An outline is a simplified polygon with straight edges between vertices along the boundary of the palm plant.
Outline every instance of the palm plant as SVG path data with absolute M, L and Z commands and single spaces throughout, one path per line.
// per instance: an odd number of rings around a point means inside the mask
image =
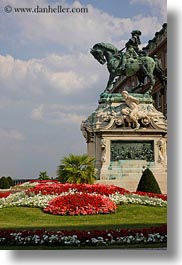
M 65 183 L 75 183 L 79 184 L 84 183 L 91 184 L 93 183 L 95 179 L 94 177 L 95 173 L 94 162 L 94 158 L 91 158 L 84 154 L 82 155 L 75 155 L 71 154 L 67 157 L 65 157 L 61 160 L 61 164 L 58 167 L 57 173 L 58 179 L 60 182 Z
M 43 171 L 45 172 L 40 172 L 39 175 L 39 180 L 49 180 L 50 179 L 48 175 L 47 176 L 47 171 Z

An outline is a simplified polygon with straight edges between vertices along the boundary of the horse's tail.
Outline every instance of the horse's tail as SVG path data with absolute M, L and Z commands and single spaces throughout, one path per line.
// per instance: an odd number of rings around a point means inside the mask
M 154 71 L 154 75 L 156 79 L 157 78 L 159 80 L 163 87 L 165 87 L 167 84 L 167 77 L 164 73 L 163 70 L 158 68 L 156 64 Z

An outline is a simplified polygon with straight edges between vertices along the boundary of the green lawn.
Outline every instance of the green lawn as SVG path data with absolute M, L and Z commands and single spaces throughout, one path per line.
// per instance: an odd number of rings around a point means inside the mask
M 115 214 L 105 214 L 86 216 L 56 216 L 48 214 L 43 213 L 41 209 L 37 208 L 16 207 L 0 209 L 0 229 L 36 229 L 43 228 L 51 230 L 56 230 L 65 229 L 74 230 L 105 229 L 128 228 L 142 228 L 167 223 L 167 209 L 165 208 L 129 204 L 125 205 L 119 206 Z
M 41 209 L 37 208 L 18 207 L 6 208 L 0 209 L 0 229 L 30 229 L 34 230 L 43 228 L 47 230 L 59 230 L 63 229 L 70 230 L 98 230 L 124 228 L 141 228 L 160 225 L 167 223 L 167 209 L 165 208 L 137 205 L 128 204 L 126 205 L 118 206 L 117 212 L 114 214 L 105 214 L 86 216 L 56 216 L 48 214 L 43 213 Z M 0 246 L 1 250 L 39 250 L 72 249 L 77 249 L 82 247 L 55 246 L 19 246 L 11 245 L 9 246 Z M 167 243 L 147 244 L 142 244 L 133 245 L 135 244 L 124 246 L 126 245 L 98 246 L 83 247 L 81 248 L 88 249 L 120 248 L 153 248 L 151 249 L 160 248 L 167 248 Z

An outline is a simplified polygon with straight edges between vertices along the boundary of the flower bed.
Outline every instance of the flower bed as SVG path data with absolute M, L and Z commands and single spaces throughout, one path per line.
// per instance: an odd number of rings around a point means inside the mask
M 64 196 L 78 193 L 79 195 L 74 195 L 82 197 L 89 195 L 95 195 L 106 196 L 116 204 L 122 204 L 127 203 L 147 205 L 162 207 L 167 207 L 167 198 L 165 195 L 141 192 L 137 193 L 130 192 L 122 188 L 112 185 L 105 185 L 95 184 L 91 185 L 87 184 L 64 184 L 52 182 L 44 181 L 43 183 L 39 182 L 31 188 L 25 191 L 16 192 L 15 194 L 10 194 L 8 197 L 8 193 L 0 199 L 0 208 L 7 207 L 19 206 L 38 207 L 43 209 L 48 207 L 50 201 L 54 199 L 59 196 Z M 59 198 L 60 201 L 64 199 Z M 99 196 L 95 198 L 100 198 Z
M 159 227 L 154 227 L 142 229 L 122 229 L 118 230 L 88 231 L 52 231 L 38 230 L 34 231 L 30 230 L 19 231 L 13 230 L 0 230 L 0 245 L 30 245 L 30 246 L 34 245 L 39 246 L 39 245 L 58 246 L 103 246 L 122 245 L 137 244 L 146 243 L 144 244 L 153 243 L 167 243 L 167 227 L 168 226 L 164 225 Z
M 147 196 L 147 193 L 145 193 L 146 195 L 144 196 L 136 194 L 130 193 L 132 194 L 127 194 L 123 195 L 119 193 L 115 193 L 110 195 L 109 194 L 109 198 L 117 204 L 117 205 L 122 204 L 128 204 L 126 203 L 134 204 L 138 204 L 142 205 L 151 206 L 166 207 L 167 205 L 167 201 L 160 198 L 155 197 L 151 197 Z
M 123 188 L 112 185 L 89 184 L 67 184 L 69 183 L 64 184 L 58 183 L 52 184 L 50 185 L 46 183 L 41 183 L 43 184 L 39 184 L 34 187 L 30 188 L 27 192 L 28 194 L 32 193 L 37 194 L 41 193 L 43 195 L 55 194 L 58 195 L 64 192 L 68 192 L 71 190 L 84 193 L 95 193 L 108 196 L 113 193 L 118 192 L 121 194 L 131 193 L 129 191 Z
M 8 197 L 11 193 L 10 191 L 6 192 L 0 192 L 0 198 L 4 198 Z
M 130 194 L 134 194 L 146 197 L 146 196 L 152 198 L 158 198 L 166 201 L 167 199 L 167 195 L 165 194 L 158 194 L 146 192 L 131 192 L 123 188 L 117 186 L 111 185 L 91 184 L 93 185 L 87 184 L 73 184 L 65 183 L 67 184 L 57 183 L 49 183 L 48 181 L 44 181 L 40 182 L 41 181 L 37 182 L 35 186 L 31 188 L 27 191 L 28 194 L 32 193 L 37 194 L 42 193 L 40 194 L 45 195 L 54 194 L 59 195 L 64 192 L 68 192 L 72 190 L 76 192 L 91 193 L 95 193 L 108 196 L 114 194 L 114 193 L 118 193 L 122 195 Z
M 0 193 L 0 208 L 18 206 L 35 207 L 39 207 L 46 213 L 64 215 L 78 215 L 105 214 L 114 213 L 118 204 L 136 204 L 149 205 L 159 207 L 167 207 L 167 195 L 139 192 L 131 192 L 113 185 L 105 185 L 95 184 L 91 185 L 85 184 L 62 184 L 57 182 L 37 181 L 35 185 L 34 181 L 31 183 L 32 187 L 27 189 L 28 190 L 14 193 L 8 192 Z M 131 229 L 95 231 L 48 231 L 42 230 L 30 231 L 0 230 L 0 245 L 31 245 L 70 246 L 82 247 L 87 246 L 105 246 L 148 243 L 166 243 L 167 239 L 167 228 L 166 226 L 143 229 Z M 30 187 L 28 182 L 27 186 Z
M 163 201 L 167 201 L 167 195 L 165 194 L 159 194 L 148 192 L 142 192 L 138 191 L 136 192 L 132 192 L 132 194 L 135 194 L 143 196 L 147 196 L 151 198 L 159 198 L 163 200 Z
M 9 195 L 7 198 L 4 198 L 0 199 L 0 208 L 17 207 L 25 206 L 28 207 L 34 207 L 43 208 L 47 206 L 49 201 L 56 197 L 55 195 L 48 195 L 44 196 L 40 194 L 39 194 L 32 196 L 28 196 L 23 190 L 22 192 L 18 192 L 14 194 Z
M 73 194 L 70 194 L 62 196 L 59 196 L 50 201 L 47 207 L 43 209 L 44 212 L 56 215 L 88 215 L 104 213 L 104 214 L 109 213 L 115 212 L 116 208 L 116 204 L 111 200 L 108 197 L 97 194 L 77 193 Z

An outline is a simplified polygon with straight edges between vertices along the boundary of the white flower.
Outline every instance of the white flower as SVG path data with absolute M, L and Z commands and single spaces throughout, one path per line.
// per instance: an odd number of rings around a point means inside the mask
M 136 204 L 141 204 L 145 205 L 152 206 L 166 207 L 167 205 L 167 201 L 165 201 L 159 198 L 151 198 L 147 196 L 143 196 L 136 194 L 128 194 L 122 195 L 118 193 L 114 193 L 116 194 L 109 195 L 109 198 L 117 204 L 127 203 Z

